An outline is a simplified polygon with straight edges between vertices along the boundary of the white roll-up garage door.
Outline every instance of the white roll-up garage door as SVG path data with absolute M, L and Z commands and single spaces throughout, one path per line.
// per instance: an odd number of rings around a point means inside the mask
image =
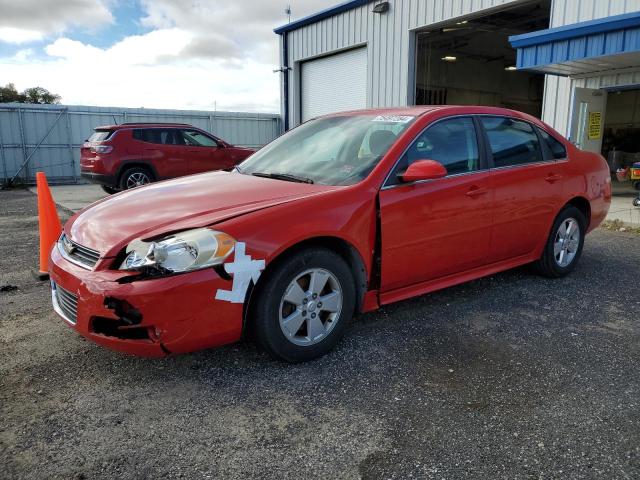
M 301 68 L 301 115 L 302 121 L 321 115 L 342 111 L 366 108 L 367 94 L 367 47 L 355 49 L 302 63 Z

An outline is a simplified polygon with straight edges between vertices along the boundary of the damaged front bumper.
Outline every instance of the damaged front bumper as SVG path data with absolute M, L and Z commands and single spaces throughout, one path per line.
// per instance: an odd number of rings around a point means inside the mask
M 218 290 L 230 288 L 232 282 L 219 276 L 213 268 L 167 277 L 139 280 L 132 279 L 135 273 L 110 270 L 89 271 L 70 262 L 61 256 L 55 246 L 51 254 L 50 272 L 53 308 L 69 326 L 88 339 L 113 350 L 148 357 L 159 357 L 175 353 L 184 353 L 231 343 L 240 339 L 242 331 L 243 305 L 214 299 Z

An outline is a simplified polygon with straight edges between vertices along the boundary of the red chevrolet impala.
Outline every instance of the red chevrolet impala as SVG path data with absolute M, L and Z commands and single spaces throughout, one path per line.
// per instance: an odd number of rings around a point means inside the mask
M 149 356 L 183 353 L 234 342 L 247 332 L 272 355 L 291 362 L 308 360 L 325 353 L 336 344 L 354 314 L 525 264 L 533 264 L 544 276 L 561 277 L 573 270 L 580 257 L 586 235 L 605 218 L 610 204 L 611 188 L 608 167 L 601 156 L 576 149 L 551 128 L 531 116 L 500 108 L 443 106 L 339 113 L 310 121 L 272 142 L 231 172 L 212 172 L 163 182 L 127 191 L 92 205 L 70 219 L 51 255 L 52 297 L 54 309 L 73 329 L 95 342 L 120 351 Z

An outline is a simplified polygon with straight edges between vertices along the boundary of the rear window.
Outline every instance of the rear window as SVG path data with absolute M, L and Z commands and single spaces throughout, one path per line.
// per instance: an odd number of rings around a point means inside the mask
M 97 130 L 89 137 L 88 142 L 100 142 L 105 141 L 109 139 L 113 133 L 113 131 L 111 130 Z
M 566 147 L 559 141 L 544 130 L 539 128 L 539 132 L 543 140 L 548 147 L 553 159 L 565 159 L 567 156 Z
M 525 122 L 505 117 L 481 117 L 481 121 L 485 129 L 491 149 L 495 168 L 513 166 L 542 161 L 542 152 L 539 143 L 538 137 L 530 124 Z

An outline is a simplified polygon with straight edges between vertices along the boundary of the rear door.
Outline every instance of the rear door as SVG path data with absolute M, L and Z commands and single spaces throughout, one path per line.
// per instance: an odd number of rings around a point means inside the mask
M 499 116 L 480 116 L 479 119 L 485 133 L 491 162 L 491 185 L 494 192 L 493 222 L 489 263 L 520 257 L 529 254 L 546 239 L 551 222 L 559 208 L 562 197 L 562 188 L 563 166 L 567 160 L 557 160 L 551 156 L 535 126 L 523 120 Z
M 189 169 L 190 173 L 201 173 L 216 170 L 232 168 L 235 163 L 232 157 L 226 154 L 224 147 L 211 137 L 198 130 L 192 129 L 184 129 L 181 132 L 187 151 Z
M 142 155 L 144 161 L 152 165 L 160 178 L 171 178 L 189 174 L 185 146 L 180 144 L 181 138 L 178 129 L 160 128 L 150 128 L 148 129 L 140 129 L 134 130 L 134 138 L 143 142 Z
M 380 193 L 382 244 L 382 265 L 381 288 L 384 302 L 384 294 L 400 288 L 436 279 L 484 265 L 488 257 L 491 229 L 491 216 L 492 194 L 490 187 L 490 176 L 478 137 L 473 117 L 456 117 L 441 120 L 425 129 L 414 141 L 393 171 Z M 412 162 L 425 159 L 436 160 L 447 168 L 448 176 L 437 180 L 408 183 L 403 183 L 397 178 Z

